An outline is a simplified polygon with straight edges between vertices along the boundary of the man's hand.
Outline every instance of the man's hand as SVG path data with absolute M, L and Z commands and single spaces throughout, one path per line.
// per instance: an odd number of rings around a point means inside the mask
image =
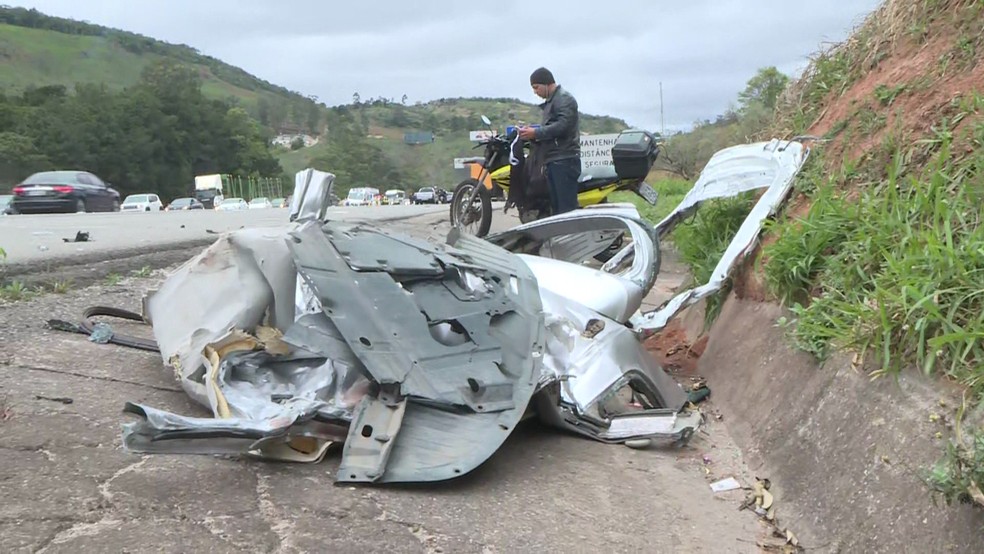
M 536 129 L 529 127 L 521 127 L 518 132 L 521 139 L 526 140 L 534 140 L 535 136 Z

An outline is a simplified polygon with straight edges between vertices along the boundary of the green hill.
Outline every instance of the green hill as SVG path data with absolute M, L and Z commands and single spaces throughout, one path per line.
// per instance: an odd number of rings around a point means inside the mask
M 510 124 L 539 122 L 540 114 L 536 105 L 509 98 L 442 99 L 413 106 L 388 98 L 354 99 L 352 104 L 329 108 L 305 96 L 263 80 L 212 57 L 201 54 L 191 46 L 171 44 L 137 34 L 88 23 L 45 15 L 33 9 L 0 7 L 0 92 L 12 98 L 29 90 L 49 86 L 62 86 L 72 94 L 78 85 L 97 85 L 116 92 L 136 86 L 147 68 L 166 62 L 177 63 L 195 72 L 205 97 L 228 101 L 243 108 L 267 130 L 321 134 L 327 127 L 327 135 L 315 146 L 294 151 L 282 149 L 277 154 L 288 180 L 299 170 L 310 167 L 336 172 L 341 193 L 353 186 L 371 186 L 415 189 L 428 184 L 451 188 L 466 176 L 466 171 L 453 169 L 453 158 L 482 155 L 469 140 L 469 131 L 484 129 L 479 116 L 487 115 L 499 130 Z M 624 121 L 615 118 L 582 114 L 581 131 L 594 134 L 618 132 L 628 126 Z M 403 143 L 405 132 L 432 132 L 434 141 L 416 145 Z
M 343 191 L 351 186 L 371 185 L 380 188 L 401 188 L 412 190 L 428 184 L 450 188 L 467 176 L 466 170 L 453 168 L 453 158 L 481 156 L 484 151 L 472 148 L 477 144 L 469 141 L 469 131 L 485 129 L 480 117 L 483 113 L 492 120 L 493 126 L 501 131 L 509 124 L 540 122 L 540 110 L 536 105 L 509 98 L 460 98 L 444 99 L 409 106 L 383 98 L 332 108 L 329 115 L 327 140 L 308 148 L 282 152 L 278 158 L 288 175 L 309 166 L 328 171 L 337 171 L 329 162 L 339 162 L 329 154 L 336 131 L 359 133 L 364 144 L 385 159 L 380 161 L 394 168 L 397 182 L 374 183 L 370 182 L 338 183 Z M 596 134 L 618 132 L 628 127 L 624 121 L 612 117 L 581 114 L 581 132 Z M 406 144 L 403 135 L 409 132 L 433 133 L 434 141 L 422 144 Z M 342 116 L 350 122 L 349 128 L 340 120 Z
M 0 90 L 16 94 L 28 88 L 49 85 L 64 85 L 71 91 L 76 83 L 102 84 L 113 90 L 135 85 L 145 67 L 163 59 L 177 61 L 194 69 L 203 82 L 203 92 L 211 98 L 232 99 L 265 126 L 273 129 L 288 128 L 310 131 L 319 131 L 324 108 L 305 96 L 255 77 L 241 69 L 200 53 L 190 46 L 171 44 L 137 34 L 72 20 L 48 16 L 36 11 L 20 8 L 0 7 Z

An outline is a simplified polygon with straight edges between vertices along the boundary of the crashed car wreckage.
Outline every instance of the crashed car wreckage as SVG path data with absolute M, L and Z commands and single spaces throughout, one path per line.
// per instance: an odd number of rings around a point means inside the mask
M 290 223 L 281 228 L 240 230 L 226 235 L 173 273 L 144 300 L 144 312 L 165 363 L 174 369 L 186 394 L 212 411 L 211 418 L 187 417 L 129 402 L 124 410 L 140 419 L 123 427 L 123 446 L 134 452 L 241 455 L 276 460 L 311 462 L 321 460 L 332 444 L 344 443 L 337 482 L 378 482 L 442 481 L 466 474 L 492 456 L 523 418 L 535 415 L 547 424 L 602 441 L 615 443 L 644 439 L 686 442 L 702 423 L 702 415 L 679 386 L 644 349 L 641 341 L 686 306 L 719 289 L 733 266 L 757 239 L 764 219 L 781 204 L 809 151 L 800 141 L 773 141 L 729 148 L 716 154 L 682 204 L 654 228 L 630 205 L 620 204 L 579 210 L 533 222 L 481 239 L 452 230 L 445 245 L 416 240 L 368 224 L 330 221 L 326 207 L 335 176 L 310 169 L 297 173 Z M 703 201 L 763 187 L 765 191 L 707 284 L 679 294 L 655 312 L 640 313 L 641 301 L 655 283 L 659 267 L 659 239 Z M 616 236 L 624 246 L 602 265 L 595 256 L 610 249 Z

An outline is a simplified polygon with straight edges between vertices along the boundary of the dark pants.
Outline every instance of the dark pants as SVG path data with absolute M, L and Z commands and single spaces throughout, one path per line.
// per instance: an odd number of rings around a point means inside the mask
M 579 207 L 578 198 L 578 180 L 581 170 L 580 158 L 575 157 L 547 162 L 547 177 L 552 211 L 553 215 L 559 214 L 575 210 Z

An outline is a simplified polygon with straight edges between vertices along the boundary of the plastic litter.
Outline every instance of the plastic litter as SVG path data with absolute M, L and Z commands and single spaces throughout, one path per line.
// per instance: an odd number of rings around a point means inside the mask
M 733 477 L 728 478 L 709 484 L 713 492 L 724 492 L 732 490 L 736 490 L 741 488 L 741 484 Z

